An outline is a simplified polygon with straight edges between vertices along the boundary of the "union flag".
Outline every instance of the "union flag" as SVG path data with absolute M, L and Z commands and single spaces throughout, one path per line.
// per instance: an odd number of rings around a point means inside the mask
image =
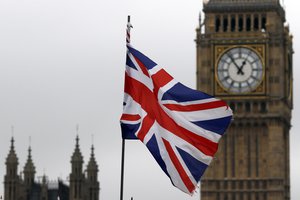
M 134 48 L 129 44 L 127 44 L 127 54 L 125 76 L 123 111 L 120 121 L 121 122 L 122 136 L 125 139 L 139 139 L 145 144 L 157 162 L 165 173 L 170 179 L 173 185 L 183 191 L 189 194 L 193 194 L 197 184 L 207 167 L 211 162 L 218 148 L 218 143 L 231 121 L 232 115 L 232 111 L 224 101 L 216 98 L 200 91 L 189 88 L 177 81 L 162 68 L 153 61 Z

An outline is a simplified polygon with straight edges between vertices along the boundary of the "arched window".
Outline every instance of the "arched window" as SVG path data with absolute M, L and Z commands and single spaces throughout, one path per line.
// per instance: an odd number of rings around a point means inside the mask
M 238 30 L 239 32 L 243 31 L 244 21 L 243 22 L 243 17 L 244 16 L 240 15 L 238 21 Z
M 251 110 L 251 106 L 249 102 L 246 102 L 245 106 L 246 112 L 250 112 Z
M 257 31 L 258 31 L 259 27 L 259 19 L 257 15 L 255 15 L 254 18 L 254 30 Z
M 262 16 L 261 23 L 261 27 L 262 31 L 266 31 L 266 25 L 267 19 L 266 21 L 266 16 Z
M 230 105 L 231 110 L 234 112 L 235 112 L 235 104 L 231 102 Z
M 249 16 L 247 16 L 246 21 L 246 31 L 251 31 L 251 17 Z
M 228 196 L 225 192 L 224 200 L 228 200 Z
M 221 23 L 220 22 L 220 18 L 218 15 L 215 20 L 215 32 L 219 32 Z
M 236 28 L 236 23 L 235 16 L 231 16 L 231 32 L 234 32 Z
M 223 32 L 227 32 L 228 30 L 228 17 L 226 16 L 224 16 L 223 21 Z
M 260 106 L 260 109 L 261 113 L 266 113 L 267 111 L 267 107 L 265 102 L 262 102 Z

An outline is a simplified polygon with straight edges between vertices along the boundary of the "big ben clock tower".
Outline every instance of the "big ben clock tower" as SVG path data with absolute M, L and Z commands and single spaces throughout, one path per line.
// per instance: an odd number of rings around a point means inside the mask
M 222 138 L 215 158 L 202 179 L 201 184 L 201 200 L 290 200 L 289 134 L 291 123 L 291 111 L 293 107 L 292 84 L 292 57 L 293 53 L 292 40 L 285 17 L 285 11 L 279 0 L 210 0 L 203 3 L 204 21 L 200 20 L 200 26 L 197 30 L 196 44 L 197 48 L 197 85 L 198 89 L 226 100 L 234 112 L 234 120 L 227 132 Z

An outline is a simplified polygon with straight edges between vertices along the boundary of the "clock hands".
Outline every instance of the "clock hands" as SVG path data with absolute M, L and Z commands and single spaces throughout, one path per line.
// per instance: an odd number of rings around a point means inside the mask
M 238 76 L 239 74 L 244 75 L 244 73 L 243 69 L 246 64 L 246 62 L 251 53 L 251 52 L 250 50 L 247 56 L 243 61 L 240 67 L 237 63 L 236 63 L 234 58 L 233 58 L 231 54 L 227 54 L 228 56 L 236 67 L 238 71 L 237 72 Z
M 250 50 L 247 55 L 247 56 L 242 63 L 242 64 L 238 69 L 237 75 L 238 74 L 244 75 L 244 72 L 242 71 L 245 64 L 246 64 L 246 60 L 248 60 L 248 58 L 252 52 Z
M 228 54 L 228 56 L 236 67 L 238 69 L 237 74 L 245 75 L 244 74 L 244 73 L 242 69 L 243 69 L 243 66 L 247 63 L 245 61 L 243 62 L 241 67 L 239 67 L 232 56 L 233 55 Z
M 246 63 L 245 59 L 242 63 L 242 64 L 239 68 L 237 74 L 245 75 L 244 74 L 243 70 L 242 72 L 244 66 Z

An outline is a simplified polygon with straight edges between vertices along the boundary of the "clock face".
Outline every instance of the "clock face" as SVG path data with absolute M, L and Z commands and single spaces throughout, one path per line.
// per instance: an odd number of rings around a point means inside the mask
M 256 89 L 261 82 L 263 78 L 263 65 L 260 56 L 254 51 L 248 48 L 244 47 L 239 47 L 235 48 L 231 48 L 223 54 L 221 56 L 218 62 L 217 67 L 217 78 L 222 87 L 227 91 L 231 93 L 248 93 Z

